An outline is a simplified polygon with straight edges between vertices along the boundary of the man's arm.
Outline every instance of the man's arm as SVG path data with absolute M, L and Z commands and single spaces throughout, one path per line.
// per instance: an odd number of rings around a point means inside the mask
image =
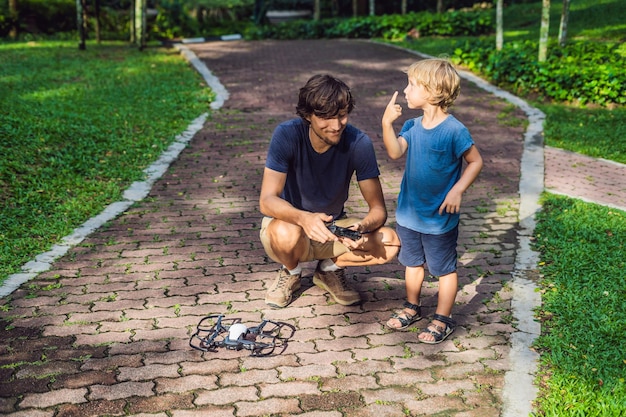
M 373 231 L 383 226 L 387 219 L 387 212 L 381 185 L 379 178 L 376 177 L 365 180 L 359 181 L 359 185 L 361 193 L 368 205 L 369 209 L 368 213 L 364 219 L 360 223 L 358 230 L 364 232 Z
M 267 216 L 300 226 L 309 238 L 322 242 L 337 240 L 337 237 L 329 231 L 324 222 L 332 221 L 332 216 L 324 213 L 312 213 L 297 209 L 287 201 L 280 197 L 285 185 L 287 175 L 266 167 L 264 171 L 259 202 L 261 213 Z

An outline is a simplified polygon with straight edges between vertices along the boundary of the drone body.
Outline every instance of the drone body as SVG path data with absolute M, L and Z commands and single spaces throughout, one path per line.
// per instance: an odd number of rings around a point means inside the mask
M 288 340 L 295 333 L 295 327 L 286 323 L 264 320 L 257 326 L 249 328 L 235 318 L 225 319 L 223 315 L 211 315 L 202 319 L 198 325 L 196 331 L 191 337 L 189 343 L 192 348 L 206 352 L 216 352 L 218 348 L 225 348 L 229 350 L 250 350 L 252 356 L 269 356 L 278 348 L 282 351 L 286 348 Z

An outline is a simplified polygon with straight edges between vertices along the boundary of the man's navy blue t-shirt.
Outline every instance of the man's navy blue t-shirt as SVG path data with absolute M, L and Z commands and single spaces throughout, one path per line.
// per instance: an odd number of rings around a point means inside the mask
M 344 214 L 344 205 L 348 197 L 351 178 L 356 171 L 357 181 L 378 177 L 380 173 L 371 139 L 364 133 L 350 124 L 346 126 L 339 143 L 320 155 L 311 146 L 309 135 L 309 125 L 300 117 L 282 123 L 275 128 L 271 141 L 265 166 L 270 169 L 287 174 L 286 183 L 281 197 L 297 208 L 305 211 L 329 214 L 336 218 Z

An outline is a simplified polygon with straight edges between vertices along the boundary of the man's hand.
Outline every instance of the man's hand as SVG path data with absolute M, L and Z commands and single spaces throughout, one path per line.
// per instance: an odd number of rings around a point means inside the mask
M 330 222 L 333 220 L 332 216 L 322 213 L 304 213 L 298 225 L 304 230 L 304 232 L 309 239 L 322 243 L 333 241 L 337 241 L 338 237 L 336 236 L 327 228 L 326 223 Z
M 359 249 L 363 249 L 363 246 L 367 240 L 366 236 L 365 234 L 361 234 L 362 230 L 362 225 L 360 221 L 345 228 L 358 233 L 359 237 L 357 239 L 353 239 L 349 237 L 345 236 L 338 236 L 338 240 L 345 246 L 349 248 L 352 251 Z

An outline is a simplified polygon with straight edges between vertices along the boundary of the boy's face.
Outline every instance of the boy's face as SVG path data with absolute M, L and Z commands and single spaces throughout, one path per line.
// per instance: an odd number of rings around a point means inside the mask
M 422 84 L 413 79 L 409 78 L 407 86 L 404 90 L 405 98 L 407 101 L 408 107 L 412 109 L 421 109 L 427 104 L 430 97 L 430 94 Z
M 334 146 L 338 144 L 341 139 L 342 134 L 345 129 L 348 122 L 348 114 L 347 110 L 342 110 L 335 117 L 327 118 L 322 118 L 313 114 L 306 119 L 310 122 L 310 128 L 312 131 L 311 139 L 316 141 L 318 140 L 329 146 Z

